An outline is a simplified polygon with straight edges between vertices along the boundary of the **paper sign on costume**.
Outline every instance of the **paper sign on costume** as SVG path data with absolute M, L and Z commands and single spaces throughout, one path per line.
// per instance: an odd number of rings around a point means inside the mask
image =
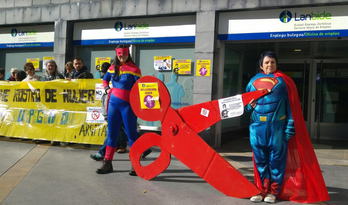
M 31 59 L 27 59 L 27 63 L 29 63 L 29 62 L 33 64 L 35 71 L 38 71 L 39 69 L 39 65 L 40 59 L 38 58 L 35 58 Z
M 104 117 L 102 114 L 102 107 L 87 107 L 86 123 L 103 123 L 105 122 Z
M 46 68 L 46 63 L 51 60 L 54 60 L 54 57 L 43 57 L 43 70 L 47 69 Z
M 196 76 L 210 76 L 211 60 L 197 60 L 196 69 Z
M 158 84 L 156 83 L 139 83 L 138 88 L 139 86 L 139 91 L 140 99 L 141 109 L 160 109 L 159 98 Z
M 185 75 L 191 74 L 191 60 L 173 60 L 173 72 L 174 74 Z
M 243 102 L 242 100 L 242 96 L 240 95 L 230 97 L 221 99 L 218 100 L 221 117 L 221 119 L 225 119 L 239 116 L 243 114 L 244 110 Z
M 95 66 L 96 70 L 99 70 L 100 72 L 102 64 L 106 62 L 109 63 L 111 62 L 110 57 L 99 57 L 95 58 Z
M 163 71 L 167 70 L 170 71 L 171 69 L 171 63 L 172 57 L 170 56 L 154 56 L 154 66 L 155 70 Z

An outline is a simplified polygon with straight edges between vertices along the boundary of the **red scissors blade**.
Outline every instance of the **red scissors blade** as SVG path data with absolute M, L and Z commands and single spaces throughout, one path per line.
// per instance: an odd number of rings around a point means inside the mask
M 171 106 L 167 111 L 167 115 L 162 123 L 162 147 L 191 169 L 202 178 L 218 190 L 227 195 L 232 197 L 243 198 L 251 197 L 260 193 L 259 189 L 240 173 L 229 163 L 214 150 L 190 128 L 183 122 L 178 114 Z
M 206 102 L 177 109 L 177 111 L 185 123 L 193 130 L 197 133 L 202 131 L 216 123 L 221 120 L 221 112 L 219 106 L 218 100 L 213 100 L 215 101 Z M 247 105 L 252 99 L 257 99 L 262 96 L 263 96 L 270 92 L 266 89 L 262 89 L 264 90 L 260 90 L 252 92 L 242 94 L 243 106 Z

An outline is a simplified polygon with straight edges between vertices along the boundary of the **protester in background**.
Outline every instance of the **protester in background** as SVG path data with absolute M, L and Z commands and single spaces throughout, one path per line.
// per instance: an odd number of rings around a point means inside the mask
M 5 69 L 4 68 L 0 68 L 0 81 L 4 81 L 5 79 Z
M 70 61 L 66 63 L 65 68 L 64 75 L 65 79 L 69 79 L 67 78 L 72 79 L 73 77 L 74 71 L 73 62 Z
M 101 78 L 103 78 L 107 72 L 107 71 L 111 65 L 110 63 L 106 62 L 104 62 L 101 66 L 100 72 Z
M 107 93 L 111 92 L 109 101 L 108 112 L 108 126 L 109 136 L 107 144 L 105 157 L 101 167 L 95 171 L 99 174 L 105 174 L 113 171 L 112 162 L 113 156 L 116 150 L 118 135 L 121 125 L 121 119 L 123 121 L 128 138 L 130 148 L 138 137 L 137 128 L 137 118 L 130 106 L 129 97 L 130 91 L 135 83 L 141 76 L 141 71 L 134 63 L 129 55 L 129 47 L 125 45 L 120 45 L 115 49 L 116 55 L 113 63 L 108 70 L 103 79 L 103 84 L 104 88 Z M 129 175 L 136 176 L 136 173 L 132 166 Z M 114 88 L 110 89 L 109 83 L 111 81 Z
M 15 81 L 23 81 L 26 77 L 27 76 L 25 72 L 20 70 L 16 70 L 18 71 L 15 71 Z
M 6 80 L 9 81 L 16 81 L 15 78 L 15 73 L 17 70 L 17 68 L 11 68 L 10 72 L 11 74 L 11 76 Z
M 54 60 L 50 60 L 46 62 L 46 71 L 44 75 L 41 79 L 41 81 L 49 81 L 57 79 L 64 79 L 64 76 L 58 72 L 58 68 L 56 62 Z
M 75 69 L 75 71 L 73 73 L 72 79 L 92 79 L 94 78 L 92 74 L 91 73 L 87 71 L 87 67 L 85 67 L 81 58 L 76 57 L 73 61 L 73 65 Z
M 56 62 L 54 60 L 50 60 L 46 62 L 46 71 L 45 75 L 41 78 L 41 81 L 49 81 L 57 79 L 64 79 L 64 76 L 58 72 L 58 68 Z M 51 141 L 51 145 L 54 146 L 59 145 L 59 142 L 55 141 Z M 38 140 L 37 142 L 39 142 Z
M 27 77 L 22 81 L 40 81 L 41 77 L 42 76 L 35 75 L 35 69 L 33 64 L 29 62 L 30 63 L 26 63 L 24 66 L 24 69 L 27 75 Z

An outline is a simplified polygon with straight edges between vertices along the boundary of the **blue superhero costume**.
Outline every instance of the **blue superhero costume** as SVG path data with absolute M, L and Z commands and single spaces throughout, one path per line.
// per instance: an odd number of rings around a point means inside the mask
M 286 83 L 282 77 L 275 77 L 274 74 L 267 74 L 260 72 L 249 81 L 245 92 L 250 92 L 265 88 L 271 90 L 269 94 L 258 99 L 256 107 L 254 108 L 249 104 L 244 108 L 248 112 L 252 112 L 251 116 L 250 131 L 250 141 L 253 152 L 254 161 L 261 180 L 262 186 L 261 192 L 264 197 L 268 193 L 277 195 L 282 185 L 285 173 L 287 158 L 287 151 L 288 141 L 295 133 L 294 123 L 290 107 L 288 96 Z
M 110 153 L 106 153 L 105 159 L 112 160 L 114 151 L 116 149 L 119 130 L 121 125 L 121 121 L 123 120 L 125 128 L 129 141 L 130 148 L 138 137 L 137 130 L 137 118 L 132 109 L 129 102 L 129 97 L 130 91 L 135 83 L 141 76 L 141 72 L 139 68 L 131 62 L 128 62 L 123 65 L 118 67 L 118 75 L 114 76 L 115 74 L 115 69 L 113 63 L 109 68 L 103 79 L 103 86 L 106 88 L 111 80 L 113 87 L 110 92 L 111 92 L 109 100 L 108 109 L 108 127 L 109 137 L 107 145 L 111 149 Z

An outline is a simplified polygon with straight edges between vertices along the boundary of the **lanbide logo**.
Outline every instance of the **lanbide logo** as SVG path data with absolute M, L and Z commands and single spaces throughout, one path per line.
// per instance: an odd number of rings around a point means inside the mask
M 16 37 L 17 35 L 17 29 L 13 28 L 11 31 L 11 35 L 12 37 Z
M 22 31 L 18 29 L 18 30 L 15 28 L 14 27 L 11 31 L 11 36 L 13 37 L 20 36 L 33 35 L 37 35 L 37 31 L 33 29 L 31 30 L 26 30 Z
M 134 30 L 145 29 L 149 29 L 149 24 L 145 23 L 140 23 L 128 24 L 127 26 L 127 24 L 120 21 L 117 21 L 114 26 L 115 30 L 118 32 L 119 32 L 123 30 Z
M 115 24 L 115 26 L 114 26 L 116 31 L 118 32 L 122 30 L 123 28 L 123 23 L 119 21 L 118 20 Z
M 279 16 L 280 21 L 283 23 L 287 23 L 291 21 L 292 17 L 292 13 L 290 11 L 286 10 L 285 10 L 281 12 Z
M 294 19 L 291 12 L 287 10 L 285 10 L 280 13 L 279 18 L 282 23 L 286 23 L 290 22 L 293 17 L 294 21 L 302 21 L 321 20 L 330 20 L 332 15 L 332 14 L 325 11 L 319 12 L 321 11 L 317 11 L 316 13 L 312 11 L 312 12 L 305 14 L 306 13 L 298 14 L 296 11 L 294 14 Z

